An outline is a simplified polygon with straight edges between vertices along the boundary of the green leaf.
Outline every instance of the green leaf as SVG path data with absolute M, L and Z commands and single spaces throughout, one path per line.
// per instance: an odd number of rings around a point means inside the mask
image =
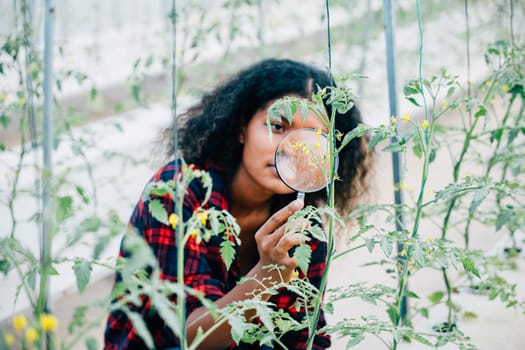
M 412 149 L 414 154 L 417 158 L 421 159 L 423 154 L 423 149 L 420 143 L 415 143 Z
M 293 117 L 294 113 L 294 108 L 295 106 L 291 101 L 287 100 L 283 103 L 283 107 L 285 118 L 291 125 Z
M 230 325 L 231 329 L 231 333 L 233 341 L 238 345 L 245 331 L 248 327 L 243 321 L 233 315 L 230 317 L 228 317 L 228 321 Z
M 415 293 L 408 290 L 405 290 L 404 294 L 406 297 L 419 299 L 419 296 Z
M 350 335 L 350 338 L 346 344 L 346 349 L 352 348 L 360 343 L 364 340 L 364 335 L 361 333 L 355 333 Z
M 174 304 L 164 295 L 159 293 L 155 293 L 152 297 L 152 305 L 154 305 L 155 309 L 164 322 L 173 333 L 180 339 L 181 333 L 181 326 L 177 317 L 176 310 L 176 304 Z
M 399 152 L 397 153 L 404 152 L 406 149 L 406 144 L 394 143 L 392 143 L 382 149 L 382 151 L 387 152 Z
M 364 136 L 367 133 L 372 129 L 371 127 L 363 124 L 359 124 L 356 128 L 353 129 L 345 135 L 338 149 L 338 151 L 342 150 L 346 145 L 354 139 L 360 137 Z
M 315 226 L 311 226 L 308 230 L 308 233 L 311 234 L 312 237 L 320 241 L 324 242 L 328 241 L 327 240 L 326 234 L 320 226 L 316 225 L 313 225 Z
M 273 332 L 273 328 L 274 328 L 272 320 L 271 313 L 272 312 L 266 305 L 260 304 L 256 304 L 256 312 L 262 323 L 267 329 Z
M 380 142 L 386 139 L 387 138 L 387 134 L 384 132 L 375 132 L 370 140 L 368 145 L 368 149 L 371 150 Z
M 436 291 L 427 298 L 434 304 L 436 304 L 440 302 L 444 296 L 446 294 L 442 291 Z
M 140 86 L 137 84 L 133 84 L 131 87 L 131 93 L 134 100 L 138 103 L 140 103 Z
M 297 264 L 299 268 L 303 271 L 304 274 L 307 274 L 308 267 L 310 262 L 312 252 L 311 249 L 310 245 L 306 244 L 302 244 L 302 245 L 297 246 L 293 254 L 293 257 L 297 260 Z
M 394 325 L 397 324 L 398 318 L 398 313 L 396 309 L 394 307 L 390 306 L 389 306 L 387 310 L 387 313 L 390 319 L 390 320 Z
M 57 223 L 61 223 L 65 221 L 65 220 L 73 215 L 73 198 L 70 196 L 63 196 L 58 198 L 58 206 L 56 216 Z
M 126 314 L 130 321 L 132 322 L 134 330 L 136 331 L 137 335 L 139 335 L 149 349 L 154 349 L 154 343 L 150 333 L 145 323 L 143 318 L 140 314 L 126 310 Z
M 480 274 L 476 267 L 475 266 L 473 261 L 468 257 L 464 257 L 462 260 L 462 263 L 465 270 L 472 273 L 479 278 L 480 278 Z
M 484 106 L 480 106 L 478 111 L 475 113 L 474 117 L 476 118 L 484 116 L 486 116 L 487 112 L 486 108 Z
M 96 338 L 91 336 L 92 337 L 87 338 L 85 343 L 86 345 L 87 350 L 95 350 L 99 349 Z
M 7 115 L 3 114 L 1 114 L 0 117 L 0 124 L 4 127 L 2 128 L 6 129 L 9 123 L 9 117 Z
M 495 141 L 500 141 L 503 134 L 503 128 L 499 128 L 490 132 L 491 137 L 490 135 L 490 141 L 491 143 Z
M 73 268 L 76 278 L 78 291 L 82 293 L 85 289 L 88 283 L 89 283 L 92 266 L 91 262 L 90 262 L 83 260 L 79 260 L 74 262 Z
M 221 257 L 225 264 L 227 270 L 229 270 L 234 259 L 235 255 L 235 251 L 234 247 L 233 242 L 232 243 L 226 235 L 225 235 L 223 240 L 221 243 Z
M 79 186 L 75 186 L 76 193 L 77 192 L 80 196 L 81 198 L 83 203 L 85 204 L 89 204 L 89 198 L 85 195 L 85 191 L 84 191 L 83 187 Z
M 508 139 L 507 143 L 510 145 L 516 138 L 518 135 L 520 130 L 518 128 L 514 128 L 510 130 L 508 135 Z
M 421 106 L 416 100 L 414 97 L 407 97 L 407 100 L 411 103 L 416 106 L 421 107 Z
M 380 242 L 380 246 L 384 253 L 386 257 L 389 257 L 392 253 L 393 248 L 392 247 L 392 243 L 385 239 Z
M 507 210 L 499 213 L 496 219 L 495 228 L 496 226 L 496 231 L 499 231 L 509 220 L 513 215 L 514 217 L 514 212 L 512 211 L 507 211 Z
M 301 115 L 304 121 L 309 115 L 308 101 L 304 99 L 301 99 L 299 103 L 300 103 L 300 109 Z
M 479 206 L 489 193 L 489 189 L 487 187 L 483 187 L 474 193 L 474 197 L 468 209 L 469 215 L 473 215 Z
M 375 246 L 375 240 L 372 238 L 365 238 L 365 243 L 369 252 L 371 253 L 373 250 Z
M 91 87 L 90 92 L 90 97 L 91 101 L 95 101 L 96 97 L 97 99 L 97 94 L 98 92 L 96 88 L 95 87 Z
M 154 199 L 149 202 L 149 211 L 154 218 L 158 221 L 166 225 L 170 225 L 169 224 L 167 212 L 162 203 L 159 199 Z
M 427 308 L 422 308 L 418 310 L 419 312 L 424 318 L 428 319 L 429 317 L 429 312 Z
M 70 322 L 68 325 L 68 332 L 69 334 L 73 334 L 76 328 L 81 326 L 85 324 L 86 321 L 85 318 L 88 307 L 87 305 L 83 305 L 76 308 L 75 307 L 74 313 Z
M 433 344 L 428 340 L 422 336 L 418 334 L 413 334 L 409 337 L 415 340 L 420 343 L 430 347 L 433 347 Z

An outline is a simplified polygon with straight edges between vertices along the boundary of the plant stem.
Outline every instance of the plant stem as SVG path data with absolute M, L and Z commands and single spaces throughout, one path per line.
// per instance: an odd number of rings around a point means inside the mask
M 183 210 L 183 197 L 186 189 L 177 188 L 176 194 L 176 209 L 175 213 L 179 219 L 175 230 L 176 232 L 177 256 L 177 285 L 178 283 L 183 291 L 184 289 L 185 282 L 184 279 L 184 221 L 182 216 Z M 176 307 L 179 324 L 181 328 L 180 331 L 180 349 L 183 350 L 187 349 L 186 328 L 186 306 L 185 293 L 177 293 L 177 303 Z M 182 163 L 180 173 L 181 178 L 175 180 L 178 188 L 180 184 L 185 184 L 185 179 L 183 177 L 184 170 L 182 168 L 184 165 Z
M 322 301 L 328 278 L 328 274 L 333 258 L 334 239 L 333 235 L 334 225 L 334 218 L 331 214 L 328 219 L 327 253 L 325 266 L 320 283 L 319 293 L 313 300 L 314 308 L 310 326 L 306 349 L 312 349 L 314 340 L 316 333 L 316 328 L 318 323 Z M 328 134 L 329 141 L 330 167 L 330 182 L 328 188 L 329 206 L 331 209 L 335 208 L 335 193 L 334 189 L 335 183 L 335 156 L 336 152 L 335 141 L 335 115 L 336 111 L 333 107 L 330 120 L 330 131 Z M 305 313 L 309 313 L 307 309 Z

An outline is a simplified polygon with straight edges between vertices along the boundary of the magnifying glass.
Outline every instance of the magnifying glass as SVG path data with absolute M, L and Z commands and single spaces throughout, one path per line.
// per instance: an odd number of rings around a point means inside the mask
M 304 198 L 305 193 L 315 192 L 323 188 L 328 184 L 330 177 L 329 140 L 326 134 L 322 131 L 310 128 L 302 128 L 289 133 L 280 142 L 275 153 L 275 166 L 279 177 L 288 187 L 298 192 L 297 198 Z M 335 168 L 337 168 L 337 158 L 335 158 Z

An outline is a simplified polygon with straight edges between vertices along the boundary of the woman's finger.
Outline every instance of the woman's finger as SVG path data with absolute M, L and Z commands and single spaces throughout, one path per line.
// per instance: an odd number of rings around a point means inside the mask
M 276 250 L 280 252 L 285 252 L 286 255 L 288 255 L 288 251 L 292 248 L 296 246 L 300 245 L 306 242 L 306 236 L 303 234 L 299 233 L 295 233 L 295 234 L 286 235 L 282 237 L 276 246 Z
M 299 210 L 304 206 L 304 201 L 300 199 L 296 199 L 280 210 L 271 216 L 259 229 L 255 235 L 267 235 L 271 234 L 275 231 L 287 221 L 289 217 Z

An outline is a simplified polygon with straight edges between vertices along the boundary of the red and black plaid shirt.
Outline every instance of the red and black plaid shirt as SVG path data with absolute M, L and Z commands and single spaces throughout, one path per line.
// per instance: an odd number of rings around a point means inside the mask
M 219 299 L 231 290 L 240 279 L 240 262 L 236 257 L 228 271 L 225 266 L 220 255 L 220 236 L 215 236 L 209 241 L 196 244 L 194 239 L 189 240 L 185 248 L 185 284 L 204 293 L 207 298 L 213 301 Z M 177 273 L 175 233 L 171 227 L 155 220 L 149 213 L 148 204 L 140 199 L 131 216 L 130 223 L 146 239 L 158 260 L 162 273 L 162 278 L 175 282 Z M 146 346 L 134 330 L 131 322 L 123 312 L 117 310 L 109 315 L 105 333 L 105 349 L 146 349 Z M 172 332 L 152 309 L 149 301 L 145 300 L 143 307 L 140 311 L 151 334 L 157 349 L 176 348 L 179 342 Z M 326 243 L 315 240 L 311 240 L 312 255 L 307 277 L 312 284 L 319 288 L 322 274 L 325 267 Z M 213 180 L 213 193 L 206 207 L 229 210 L 229 204 L 224 185 L 224 181 L 220 172 L 212 168 L 206 168 Z M 184 203 L 183 219 L 187 220 L 195 209 L 199 208 L 206 192 L 198 181 L 194 181 L 189 187 Z M 271 297 L 270 302 L 274 303 L 277 309 L 284 309 L 295 319 L 300 320 L 304 318 L 304 312 L 298 310 L 294 307 L 296 295 L 284 289 L 280 294 Z M 279 340 L 290 349 L 305 349 L 309 330 L 304 330 L 289 332 Z M 167 181 L 174 178 L 174 173 L 178 170 L 178 166 L 174 161 L 159 170 L 150 181 Z M 330 346 L 330 338 L 324 334 L 315 336 L 314 349 L 324 349 Z M 265 346 L 241 343 L 231 345 L 227 350 L 270 349 Z M 187 296 L 187 315 L 202 305 L 196 297 Z M 172 200 L 164 197 L 163 204 L 169 214 L 173 212 Z M 318 328 L 326 325 L 323 313 L 321 313 Z M 121 280 L 117 273 L 116 280 Z

